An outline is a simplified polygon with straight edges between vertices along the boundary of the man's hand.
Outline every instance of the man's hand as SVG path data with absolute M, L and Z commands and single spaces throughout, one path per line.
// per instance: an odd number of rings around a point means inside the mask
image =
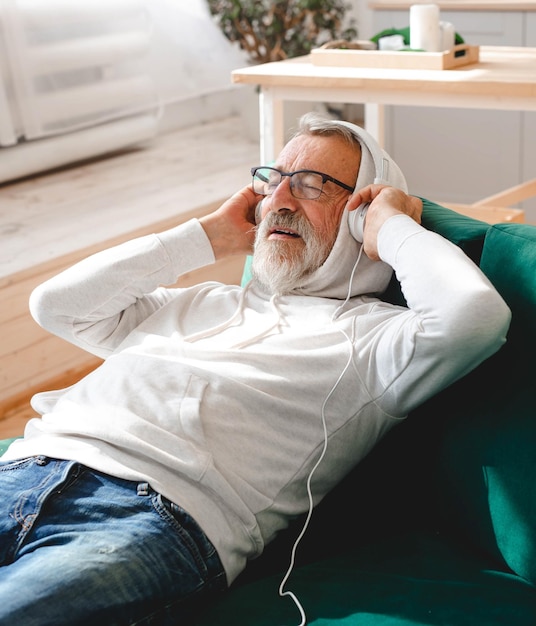
M 422 202 L 419 198 L 411 196 L 396 188 L 387 186 L 373 184 L 363 188 L 359 192 L 352 194 L 347 204 L 347 210 L 355 210 L 364 202 L 370 203 L 365 220 L 363 248 L 366 255 L 373 260 L 380 260 L 377 248 L 377 237 L 383 223 L 393 215 L 406 214 L 419 223 L 421 222 L 422 208 Z
M 262 197 L 254 193 L 250 185 L 236 193 L 226 201 L 214 212 L 200 218 L 200 222 L 211 242 L 216 260 L 238 254 L 251 254 L 255 236 L 255 207 Z

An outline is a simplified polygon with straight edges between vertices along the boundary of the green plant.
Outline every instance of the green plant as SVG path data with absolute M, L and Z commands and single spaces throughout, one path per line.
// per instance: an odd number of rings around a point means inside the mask
M 344 25 L 346 11 L 352 7 L 341 0 L 208 0 L 210 11 L 226 37 L 232 42 L 237 42 L 253 62 L 260 63 L 275 61 L 308 54 L 314 48 L 335 39 L 350 41 L 358 35 L 352 19 L 347 20 L 347 26 Z

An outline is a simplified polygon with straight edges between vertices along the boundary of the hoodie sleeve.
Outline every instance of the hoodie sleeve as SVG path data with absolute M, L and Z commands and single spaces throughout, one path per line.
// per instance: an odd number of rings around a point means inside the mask
M 30 312 L 37 323 L 50 332 L 102 358 L 106 358 L 134 328 L 173 297 L 174 290 L 161 286 L 174 284 L 181 274 L 212 263 L 215 259 L 210 242 L 198 220 L 194 219 L 158 235 L 143 236 L 95 254 L 83 260 L 35 288 L 30 297 Z
M 398 326 L 394 326 L 380 341 L 380 362 L 392 362 L 397 373 L 389 383 L 392 414 L 406 414 L 426 399 L 466 374 L 499 349 L 505 341 L 511 318 L 510 310 L 500 295 L 480 269 L 456 246 L 441 236 L 425 229 L 408 216 L 402 215 L 390 218 L 381 228 L 378 241 L 378 248 L 381 259 L 392 266 L 400 283 L 409 308 L 408 314 Z

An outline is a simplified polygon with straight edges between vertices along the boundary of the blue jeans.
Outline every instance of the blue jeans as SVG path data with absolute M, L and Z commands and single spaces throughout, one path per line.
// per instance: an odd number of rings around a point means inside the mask
M 0 624 L 20 624 L 25 626 L 98 625 L 147 625 L 188 624 L 202 602 L 226 589 L 226 577 L 215 549 L 195 522 L 186 512 L 151 489 L 148 484 L 117 479 L 90 469 L 75 462 L 36 457 L 14 462 L 0 462 Z

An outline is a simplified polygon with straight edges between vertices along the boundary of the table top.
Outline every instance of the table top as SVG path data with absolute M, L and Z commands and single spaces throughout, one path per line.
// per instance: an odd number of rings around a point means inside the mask
M 366 91 L 367 89 L 394 93 L 398 90 L 414 91 L 416 99 L 421 94 L 440 94 L 497 98 L 531 100 L 536 104 L 536 48 L 524 47 L 480 46 L 479 62 L 446 70 L 400 69 L 327 66 L 313 65 L 309 56 L 299 57 L 283 61 L 261 64 L 232 71 L 232 82 L 240 84 L 254 84 L 269 88 L 299 88 L 342 89 Z
M 437 4 L 441 10 L 472 11 L 536 11 L 536 6 L 533 1 L 511 0 L 509 2 L 504 0 L 439 0 L 433 3 Z M 412 4 L 418 4 L 429 3 L 430 0 L 373 0 L 368 3 L 369 8 L 376 10 L 408 10 Z

